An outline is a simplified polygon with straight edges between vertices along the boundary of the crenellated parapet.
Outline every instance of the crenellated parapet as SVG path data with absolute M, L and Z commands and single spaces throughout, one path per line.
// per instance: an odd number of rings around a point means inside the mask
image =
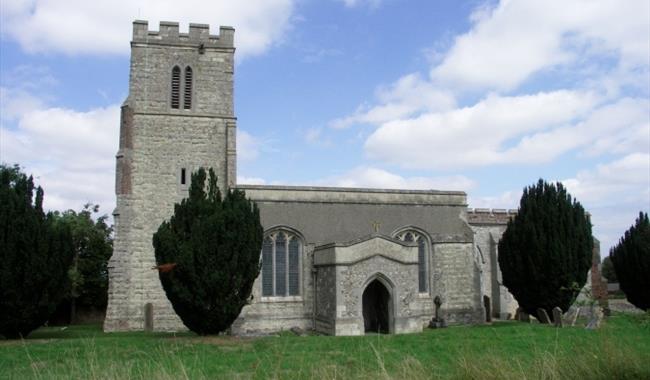
M 139 20 L 133 21 L 133 38 L 132 43 L 141 43 L 167 45 L 188 46 L 201 46 L 204 48 L 234 48 L 234 28 L 227 26 L 221 26 L 219 30 L 219 35 L 211 35 L 209 25 L 205 24 L 190 24 L 188 33 L 181 33 L 179 30 L 179 22 L 174 22 L 160 21 L 159 31 L 149 30 L 147 21 Z
M 467 211 L 467 219 L 470 225 L 506 225 L 510 219 L 514 217 L 517 214 L 518 210 L 514 209 L 499 209 L 477 208 L 474 209 L 470 208 Z

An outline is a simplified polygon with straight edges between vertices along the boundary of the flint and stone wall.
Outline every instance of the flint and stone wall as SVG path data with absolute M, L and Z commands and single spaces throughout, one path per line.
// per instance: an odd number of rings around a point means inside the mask
M 389 329 L 390 333 L 400 333 L 419 332 L 423 328 L 421 320 L 424 314 L 430 319 L 432 301 L 428 295 L 421 295 L 418 291 L 418 252 L 416 243 L 406 243 L 384 236 L 375 234 L 356 242 L 345 244 L 333 244 L 317 247 L 315 265 L 319 276 L 327 276 L 329 267 L 335 270 L 329 276 L 335 276 L 335 288 L 334 292 L 327 288 L 316 288 L 317 298 L 328 299 L 325 303 L 336 310 L 317 310 L 317 314 L 329 328 L 319 331 L 335 335 L 364 335 L 364 326 L 362 303 L 363 293 L 368 285 L 376 279 L 381 282 L 390 294 L 389 304 L 390 316 Z

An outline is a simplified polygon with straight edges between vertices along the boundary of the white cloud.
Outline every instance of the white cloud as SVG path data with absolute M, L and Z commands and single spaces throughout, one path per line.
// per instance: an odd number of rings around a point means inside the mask
M 573 145 L 574 141 L 555 141 L 551 144 L 540 145 L 530 141 L 528 135 L 569 124 L 577 118 L 583 117 L 597 102 L 597 97 L 590 93 L 563 90 L 532 95 L 505 97 L 492 94 L 473 106 L 439 113 L 426 113 L 415 118 L 387 122 L 370 135 L 365 144 L 365 148 L 370 157 L 412 168 L 451 168 L 481 166 L 508 162 L 533 163 L 549 161 Z
M 3 0 L 1 4 L 2 35 L 17 41 L 26 52 L 62 52 L 68 54 L 128 54 L 132 20 L 138 19 L 150 20 L 149 28 L 157 30 L 158 21 L 181 21 L 181 31 L 191 22 L 211 24 L 211 34 L 218 34 L 219 25 L 229 25 L 237 28 L 235 34 L 238 57 L 259 54 L 281 39 L 289 26 L 289 22 L 294 6 L 294 0 L 250 0 L 245 2 L 188 0 L 181 2 L 170 0 L 100 0 L 96 1 L 74 0 Z
M 43 107 L 43 103 L 41 99 L 23 90 L 18 89 L 10 90 L 5 87 L 0 87 L 0 106 L 2 111 L 0 114 L 0 119 L 4 121 L 14 120 L 18 118 L 23 114 L 30 110 Z
M 381 4 L 382 0 L 336 0 L 340 2 L 341 2 L 348 8 L 353 8 L 363 6 L 367 6 L 371 8 L 375 8 L 379 6 Z
M 495 196 L 472 196 L 471 193 L 468 197 L 468 204 L 470 208 L 478 208 L 501 209 L 518 209 L 520 199 L 522 194 L 521 190 L 517 191 L 509 190 Z
M 450 92 L 441 90 L 431 83 L 424 80 L 415 72 L 404 76 L 388 87 L 378 89 L 376 96 L 380 104 L 372 107 L 360 106 L 353 115 L 332 121 L 329 126 L 336 129 L 343 129 L 355 124 L 380 124 L 392 120 L 407 117 L 422 111 L 438 111 L 451 109 L 456 106 L 454 98 Z
M 262 178 L 257 177 L 253 177 L 237 176 L 237 184 L 242 185 L 240 184 L 255 185 L 265 185 L 267 181 Z
M 587 157 L 607 153 L 624 154 L 648 148 L 648 78 L 650 74 L 650 3 L 644 0 L 627 2 L 623 8 L 617 0 L 564 2 L 556 1 L 502 1 L 494 6 L 482 5 L 471 15 L 472 27 L 468 32 L 457 37 L 451 48 L 432 66 L 428 80 L 416 74 L 405 75 L 391 86 L 379 90 L 374 105 L 363 104 L 352 114 L 329 122 L 332 128 L 345 128 L 355 124 L 370 124 L 379 128 L 366 139 L 365 148 L 369 157 L 411 168 L 454 168 L 505 163 L 547 163 L 562 154 L 579 147 Z M 461 94 L 471 88 L 480 99 L 472 105 L 457 109 L 452 94 Z M 534 86 L 524 87 L 534 75 L 543 71 L 549 76 L 541 86 L 565 86 L 563 90 L 546 90 L 542 87 L 531 91 Z M 504 96 L 504 91 L 519 90 L 511 96 Z M 631 93 L 640 98 L 625 99 Z
M 644 153 L 633 153 L 616 160 L 598 166 L 594 169 L 579 171 L 575 177 L 563 180 L 562 182 L 573 196 L 584 205 L 586 210 L 592 214 L 593 232 L 595 237 L 601 241 L 601 253 L 603 257 L 635 220 L 639 211 L 650 212 L 650 151 Z
M 593 234 L 601 243 L 601 256 L 605 256 L 630 225 L 632 225 L 639 211 L 650 212 L 650 152 L 630 154 L 607 163 L 598 165 L 594 169 L 581 170 L 572 178 L 564 179 L 560 181 L 567 189 L 570 194 L 577 199 L 592 216 Z M 483 196 L 477 197 L 469 196 L 469 207 L 502 208 L 517 209 L 522 193 L 522 189 L 506 191 L 495 196 Z
M 650 207 L 650 152 L 640 153 L 630 154 L 609 163 L 599 165 L 593 170 L 580 171 L 574 178 L 566 179 L 562 181 L 572 195 L 585 204 L 612 205 L 627 203 L 638 203 L 639 208 Z
M 422 177 L 418 176 L 410 177 L 406 177 L 392 173 L 383 169 L 372 167 L 360 166 L 340 175 L 316 181 L 314 185 L 344 187 L 367 188 L 407 189 L 434 190 L 468 191 L 474 187 L 474 182 L 468 178 L 460 175 L 439 177 Z
M 474 24 L 470 31 L 457 37 L 454 44 L 440 64 L 431 70 L 431 77 L 436 82 L 462 88 L 477 88 L 505 90 L 513 90 L 532 75 L 548 68 L 578 62 L 586 56 L 617 56 L 620 67 L 631 68 L 648 65 L 650 50 L 648 39 L 650 28 L 648 17 L 650 13 L 650 3 L 645 0 L 631 0 L 622 5 L 618 0 L 540 1 L 501 1 L 492 11 L 481 7 L 471 18 Z
M 247 132 L 241 130 L 237 132 L 237 152 L 238 158 L 244 161 L 252 161 L 256 159 L 259 155 L 260 148 L 260 144 L 259 140 Z
M 16 119 L 15 127 L 9 127 L 7 119 L 3 119 L 0 129 L 0 162 L 8 164 L 19 163 L 25 172 L 33 174 L 37 181 L 45 190 L 44 207 L 54 210 L 79 209 L 86 201 L 100 204 L 105 212 L 110 213 L 115 205 L 114 194 L 114 178 L 116 146 L 118 142 L 119 106 L 117 105 L 80 112 L 69 109 L 48 107 L 39 100 L 38 99 L 14 115 Z M 4 114 L 7 107 L 13 107 L 12 103 L 3 103 L 1 112 Z M 11 92 L 4 88 L 5 93 Z

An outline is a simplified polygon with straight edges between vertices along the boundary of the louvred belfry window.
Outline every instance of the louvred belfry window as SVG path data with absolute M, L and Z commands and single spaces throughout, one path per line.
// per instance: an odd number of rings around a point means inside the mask
M 185 70 L 184 97 L 183 109 L 192 109 L 192 91 L 193 73 L 192 68 L 188 66 Z
M 172 69 L 171 86 L 171 108 L 178 109 L 180 100 L 180 82 L 181 70 L 177 65 Z

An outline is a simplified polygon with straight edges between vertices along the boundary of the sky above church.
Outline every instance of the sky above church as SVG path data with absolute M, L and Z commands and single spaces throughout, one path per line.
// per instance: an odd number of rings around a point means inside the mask
M 179 21 L 184 32 L 190 22 L 209 24 L 214 34 L 222 24 L 236 28 L 235 110 L 238 121 L 238 183 L 455 190 L 467 191 L 469 207 L 516 208 L 523 189 L 541 179 L 562 182 L 593 216 L 594 232 L 605 255 L 640 212 L 650 210 L 650 3 L 646 0 L 507 1 L 295 0 L 202 1 L 138 0 L 2 0 L 0 7 L 0 163 L 19 164 L 45 188 L 45 205 L 52 210 L 79 209 L 87 202 L 97 203 L 109 214 L 115 205 L 114 186 L 115 155 L 118 147 L 119 107 L 127 96 L 131 24 L 134 19 L 148 20 L 151 30 L 157 30 L 159 21 Z

